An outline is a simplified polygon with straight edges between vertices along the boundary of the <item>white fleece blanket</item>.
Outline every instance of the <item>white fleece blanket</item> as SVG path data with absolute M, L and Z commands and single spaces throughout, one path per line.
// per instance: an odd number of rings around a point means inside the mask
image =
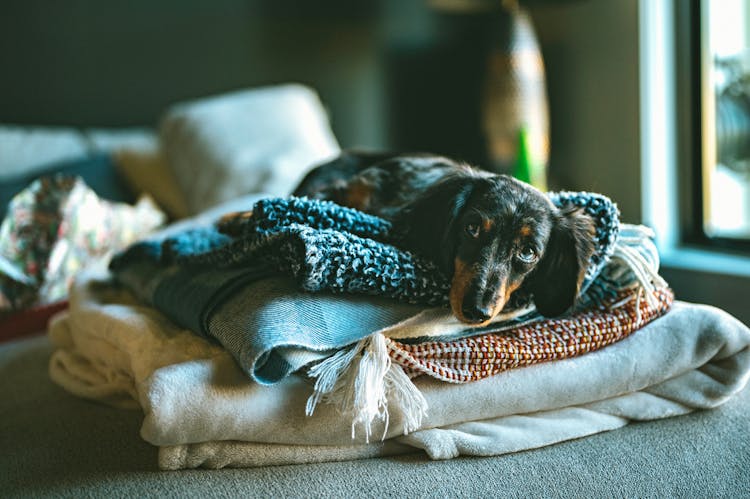
M 50 377 L 73 394 L 123 407 L 142 407 L 145 416 L 140 435 L 147 441 L 160 447 L 159 464 L 163 469 L 265 465 L 355 459 L 424 449 L 434 460 L 464 455 L 495 455 L 543 446 L 624 426 L 630 421 L 664 418 L 720 405 L 744 387 L 750 376 L 750 330 L 737 320 L 716 308 L 677 302 L 671 312 L 618 343 L 581 357 L 509 371 L 481 381 L 462 385 L 448 384 L 425 377 L 414 380 L 430 406 L 420 430 L 404 436 L 402 414 L 395 403 L 390 404 L 390 421 L 384 442 L 366 444 L 352 439 L 351 424 L 330 405 L 320 405 L 313 416 L 305 417 L 305 406 L 313 384 L 295 375 L 271 387 L 253 384 L 224 350 L 189 332 L 178 329 L 156 311 L 138 304 L 129 294 L 87 277 L 73 288 L 70 310 L 55 318 L 49 332 L 56 349 L 50 360 Z

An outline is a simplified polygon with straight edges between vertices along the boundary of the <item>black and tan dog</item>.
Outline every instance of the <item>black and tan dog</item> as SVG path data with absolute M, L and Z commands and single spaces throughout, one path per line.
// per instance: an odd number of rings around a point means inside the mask
M 561 211 L 540 191 L 510 177 L 478 170 L 444 157 L 424 154 L 399 155 L 346 152 L 336 159 L 312 170 L 295 190 L 294 195 L 328 200 L 392 220 L 401 245 L 438 263 L 447 274 L 452 276 L 450 303 L 454 315 L 464 323 L 486 324 L 501 312 L 513 293 L 519 289 L 532 294 L 537 310 L 546 316 L 560 315 L 574 303 L 589 259 L 593 251 L 593 221 L 578 210 Z

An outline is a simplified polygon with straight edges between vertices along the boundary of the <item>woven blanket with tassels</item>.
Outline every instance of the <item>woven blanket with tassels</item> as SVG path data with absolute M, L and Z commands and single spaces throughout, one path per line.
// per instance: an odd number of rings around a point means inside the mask
M 624 291 L 601 305 L 588 310 L 581 310 L 569 317 L 539 320 L 499 333 L 487 333 L 447 342 L 439 341 L 429 341 L 416 343 L 403 343 L 389 338 L 385 339 L 390 358 L 405 369 L 410 377 L 427 375 L 446 382 L 462 383 L 480 380 L 507 370 L 539 363 L 570 358 L 598 350 L 626 337 L 668 311 L 674 299 L 673 293 L 667 288 L 660 288 L 653 291 L 653 300 L 640 299 L 644 290 L 640 289 Z

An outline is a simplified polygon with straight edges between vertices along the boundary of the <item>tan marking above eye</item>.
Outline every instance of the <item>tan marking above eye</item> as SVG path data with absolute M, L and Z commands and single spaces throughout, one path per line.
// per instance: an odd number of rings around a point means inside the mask
M 491 219 L 487 218 L 483 218 L 481 226 L 483 231 L 486 232 L 490 231 L 493 225 L 493 221 Z
M 525 225 L 520 228 L 519 232 L 521 236 L 525 236 L 526 237 L 530 236 L 532 232 L 532 228 L 528 225 Z

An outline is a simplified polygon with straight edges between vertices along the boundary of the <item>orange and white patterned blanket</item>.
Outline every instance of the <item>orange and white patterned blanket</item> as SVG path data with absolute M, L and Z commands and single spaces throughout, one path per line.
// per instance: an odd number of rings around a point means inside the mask
M 674 299 L 673 292 L 668 288 L 658 288 L 653 293 L 654 300 L 643 299 L 642 290 L 621 293 L 616 297 L 599 306 L 562 318 L 540 320 L 498 333 L 488 333 L 446 342 L 438 341 L 409 344 L 386 338 L 386 344 L 392 361 L 402 366 L 411 378 L 425 374 L 446 382 L 462 383 L 480 380 L 510 369 L 548 361 L 568 358 L 594 351 L 621 340 L 668 311 Z

